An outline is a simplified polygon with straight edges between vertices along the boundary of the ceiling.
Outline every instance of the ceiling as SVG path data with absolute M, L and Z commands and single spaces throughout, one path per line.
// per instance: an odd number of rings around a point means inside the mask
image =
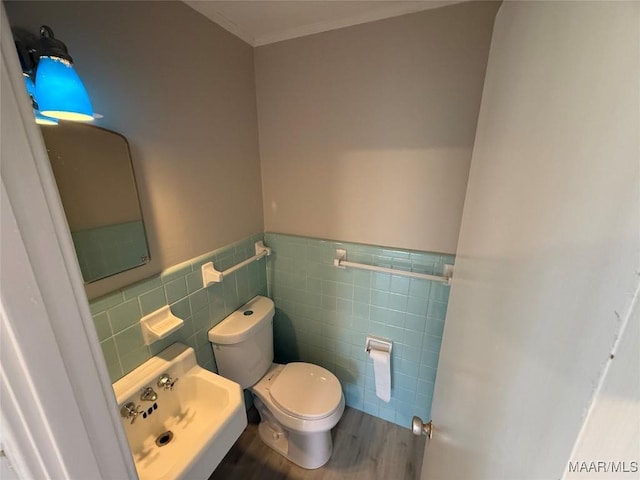
M 258 46 L 321 32 L 396 16 L 457 3 L 462 0 L 420 0 L 416 1 L 396 0 L 287 0 L 236 0 L 226 1 L 204 0 L 182 0 L 188 5 L 227 30 L 253 46 Z

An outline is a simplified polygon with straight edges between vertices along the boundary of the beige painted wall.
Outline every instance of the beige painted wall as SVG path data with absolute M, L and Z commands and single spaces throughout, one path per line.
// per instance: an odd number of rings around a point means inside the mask
M 269 231 L 381 245 L 451 253 L 455 253 L 493 22 L 499 2 L 471 2 L 305 37 L 256 48 L 255 60 L 265 227 Z
M 91 96 L 95 111 L 105 115 L 97 124 L 123 134 L 129 139 L 151 251 L 151 263 L 87 286 L 88 295 L 92 297 L 149 276 L 167 267 L 263 230 L 262 203 L 252 48 L 181 2 L 94 2 L 5 2 L 10 23 L 37 33 L 40 24 L 48 24 L 67 46 Z

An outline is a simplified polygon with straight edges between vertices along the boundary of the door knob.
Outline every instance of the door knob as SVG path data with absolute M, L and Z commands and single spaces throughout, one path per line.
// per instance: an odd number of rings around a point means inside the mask
M 427 423 L 423 423 L 422 419 L 416 416 L 414 416 L 412 420 L 412 431 L 414 435 L 426 435 L 431 440 L 433 433 L 433 425 L 431 420 Z

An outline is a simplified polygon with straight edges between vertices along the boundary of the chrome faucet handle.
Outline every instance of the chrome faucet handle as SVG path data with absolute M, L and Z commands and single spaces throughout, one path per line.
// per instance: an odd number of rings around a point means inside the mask
M 146 387 L 142 389 L 140 399 L 142 401 L 152 401 L 150 402 L 156 401 L 158 397 L 156 392 L 154 391 L 152 387 Z
M 138 415 L 143 412 L 140 410 L 140 406 L 132 402 L 128 402 L 121 408 L 120 413 L 123 418 L 127 419 L 131 419 L 131 424 L 133 424 Z
M 168 390 L 173 390 L 173 388 L 175 384 L 178 380 L 178 378 L 173 379 L 169 374 L 165 373 L 158 378 L 157 385 L 159 388 L 163 388 L 165 391 Z

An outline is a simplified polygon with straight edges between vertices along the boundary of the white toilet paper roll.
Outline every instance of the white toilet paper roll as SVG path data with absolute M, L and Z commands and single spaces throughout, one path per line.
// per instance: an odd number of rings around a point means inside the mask
M 379 398 L 386 402 L 390 401 L 391 384 L 390 369 L 390 352 L 371 348 L 369 354 L 373 361 L 375 382 L 376 386 L 376 393 Z

